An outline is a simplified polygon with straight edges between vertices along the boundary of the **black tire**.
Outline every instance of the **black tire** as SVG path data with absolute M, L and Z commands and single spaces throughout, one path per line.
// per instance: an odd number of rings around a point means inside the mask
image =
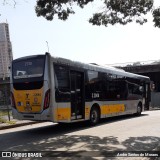
M 90 116 L 90 123 L 91 125 L 95 125 L 99 122 L 100 118 L 100 113 L 98 108 L 94 107 L 91 109 Z
M 137 111 L 136 116 L 140 116 L 142 111 L 142 107 L 139 105 L 137 107 Z

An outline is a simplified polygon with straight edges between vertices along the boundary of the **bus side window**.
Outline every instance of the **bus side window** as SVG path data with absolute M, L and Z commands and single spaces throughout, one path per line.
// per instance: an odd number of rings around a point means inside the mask
M 117 92 L 116 83 L 115 79 L 116 81 L 116 76 L 112 74 L 109 73 L 109 74 L 104 75 L 106 76 L 105 80 L 106 78 L 105 83 L 105 87 L 106 99 L 109 100 L 117 100 Z
M 55 96 L 56 94 L 56 100 L 57 102 L 61 102 L 70 101 L 70 90 L 69 75 L 69 69 L 66 67 L 58 65 L 54 65 L 55 75 L 55 85 L 56 85 L 55 87 L 56 91 Z
M 139 94 L 139 86 L 135 84 L 131 83 L 128 83 L 128 86 L 129 94 Z
M 106 74 L 105 83 L 105 91 L 106 99 L 109 100 L 123 100 L 127 99 L 128 94 L 128 90 L 127 83 L 124 77 L 117 76 L 110 74 Z
M 88 71 L 85 72 L 85 78 L 86 76 L 85 81 L 85 97 L 86 101 L 90 101 L 92 99 L 91 94 L 92 96 L 91 91 L 90 87 L 91 87 L 89 82 Z
M 96 71 L 87 71 L 87 76 L 88 74 L 87 78 L 88 76 L 88 81 L 87 81 L 85 89 L 86 97 L 86 98 L 92 100 L 90 99 L 94 99 L 95 96 L 94 96 L 96 92 L 96 87 L 95 89 L 96 85 L 96 84 L 98 80 L 98 72 Z
M 119 99 L 123 100 L 127 99 L 128 93 L 127 82 L 124 80 L 119 80 L 121 81 L 117 81 L 117 95 L 119 95 Z M 117 96 L 117 98 L 118 98 L 118 97 Z

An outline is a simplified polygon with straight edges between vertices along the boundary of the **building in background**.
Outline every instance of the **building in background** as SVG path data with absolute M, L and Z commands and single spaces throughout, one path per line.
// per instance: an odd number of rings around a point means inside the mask
M 9 29 L 9 25 L 6 23 L 0 23 L 0 79 L 10 78 L 9 77 L 10 72 L 9 68 L 11 64 L 11 62 L 13 58 L 12 51 L 12 47 L 10 39 Z
M 117 68 L 125 70 L 125 71 L 138 74 L 150 77 L 151 83 L 151 107 L 156 107 L 160 108 L 160 60 L 154 60 L 156 61 L 151 61 L 137 62 L 121 64 L 113 64 L 112 66 L 116 67 Z

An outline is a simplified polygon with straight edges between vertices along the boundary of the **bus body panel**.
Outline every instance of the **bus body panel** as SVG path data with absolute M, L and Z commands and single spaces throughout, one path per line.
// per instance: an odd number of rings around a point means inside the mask
M 50 106 L 50 100 L 49 100 L 51 95 L 50 90 L 50 66 L 49 68 L 50 62 L 50 57 L 45 55 L 44 60 L 45 60 L 43 72 L 43 79 L 41 78 L 35 78 L 33 77 L 32 79 L 28 78 L 23 78 L 21 82 L 19 78 L 14 80 L 14 76 L 12 72 L 11 79 L 11 93 L 12 93 L 15 105 L 15 108 L 13 108 L 13 117 L 17 119 L 32 120 L 54 121 L 53 110 L 53 104 L 51 108 Z M 26 63 L 30 63 L 33 62 L 34 65 L 34 60 L 32 62 L 32 57 L 35 59 L 36 57 L 31 55 L 28 59 L 28 56 L 26 59 Z M 42 83 L 42 87 L 35 89 L 38 81 Z M 46 108 L 44 108 L 46 101 L 45 102 L 46 97 L 46 93 L 48 93 L 47 102 L 49 103 Z M 25 64 L 25 58 L 22 58 L 22 60 Z M 22 62 L 19 60 L 17 60 L 17 63 Z M 20 71 L 24 74 L 26 72 Z M 41 67 L 44 64 L 40 64 Z M 13 87 L 17 85 L 17 88 Z M 13 71 L 13 67 L 12 65 L 12 69 Z M 32 84 L 32 88 L 30 84 Z M 25 88 L 27 89 L 23 89 L 23 87 Z
M 57 122 L 65 121 L 70 122 L 71 120 L 71 110 L 70 103 L 57 103 Z
M 99 101 L 95 101 L 91 103 L 89 102 L 87 102 L 88 109 L 86 110 L 90 110 L 87 112 L 90 113 L 91 107 L 95 105 L 93 104 L 98 104 L 100 106 L 101 118 L 105 118 L 109 117 L 122 115 L 133 114 L 137 112 L 137 105 L 140 103 L 142 103 L 142 100 L 138 99 L 138 100 L 119 101 L 102 101 L 104 102 Z M 142 111 L 144 111 L 144 104 L 142 107 Z M 86 119 L 89 119 L 89 113 L 87 117 L 86 115 Z
M 43 87 L 39 89 L 27 90 L 17 90 L 13 88 L 12 93 L 13 93 L 16 106 L 18 112 L 25 113 L 41 113 L 43 112 L 43 108 L 44 104 L 45 94 L 48 90 L 49 88 L 48 83 L 49 82 L 45 80 L 43 83 Z M 24 84 L 25 86 L 25 83 Z
M 92 108 L 95 104 L 99 106 L 100 110 L 100 118 L 104 118 L 109 117 L 129 114 L 133 114 L 137 112 L 137 107 L 140 103 L 142 106 L 142 112 L 144 109 L 144 100 L 142 100 L 148 96 L 145 97 L 139 94 L 134 93 L 130 93 L 129 88 L 127 88 L 127 93 L 124 92 L 125 96 L 121 97 L 120 93 L 115 93 L 114 98 L 113 97 L 112 93 L 103 93 L 106 86 L 104 85 L 111 85 L 108 83 L 119 83 L 119 79 L 126 78 L 122 81 L 128 86 L 133 87 L 135 85 L 139 86 L 146 81 L 149 85 L 149 81 L 148 77 L 138 75 L 129 73 L 116 69 L 92 65 L 75 62 L 61 58 L 52 58 L 48 52 L 45 56 L 45 60 L 43 80 L 43 86 L 38 89 L 29 90 L 21 89 L 19 90 L 14 88 L 15 81 L 21 81 L 21 79 L 15 79 L 14 81 L 13 72 L 11 78 L 11 91 L 13 95 L 13 99 L 15 100 L 16 107 L 12 109 L 13 111 L 13 117 L 17 119 L 39 120 L 41 121 L 64 122 L 68 123 L 86 120 L 90 120 L 90 113 Z M 103 85 L 94 78 L 96 72 L 99 77 L 99 73 L 108 75 L 107 83 Z M 102 90 L 93 88 L 97 85 L 102 86 L 102 89 Z M 24 57 L 17 62 L 25 61 Z M 68 76 L 66 81 L 64 75 Z M 147 90 L 145 95 L 149 95 Z M 132 79 L 137 82 L 130 81 Z M 101 96 L 106 97 L 101 99 Z M 28 64 L 28 62 L 28 57 L 26 60 Z M 105 80 L 102 78 L 98 80 Z M 20 72 L 25 73 L 23 70 Z M 29 59 L 32 59 L 31 55 Z M 35 59 L 34 55 L 33 59 Z M 88 91 L 87 86 L 89 89 Z

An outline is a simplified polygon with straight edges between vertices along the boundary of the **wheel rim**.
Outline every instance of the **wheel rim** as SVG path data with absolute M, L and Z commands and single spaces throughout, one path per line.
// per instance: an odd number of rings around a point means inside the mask
M 93 110 L 91 116 L 91 121 L 94 123 L 96 123 L 98 119 L 98 114 L 96 110 Z

